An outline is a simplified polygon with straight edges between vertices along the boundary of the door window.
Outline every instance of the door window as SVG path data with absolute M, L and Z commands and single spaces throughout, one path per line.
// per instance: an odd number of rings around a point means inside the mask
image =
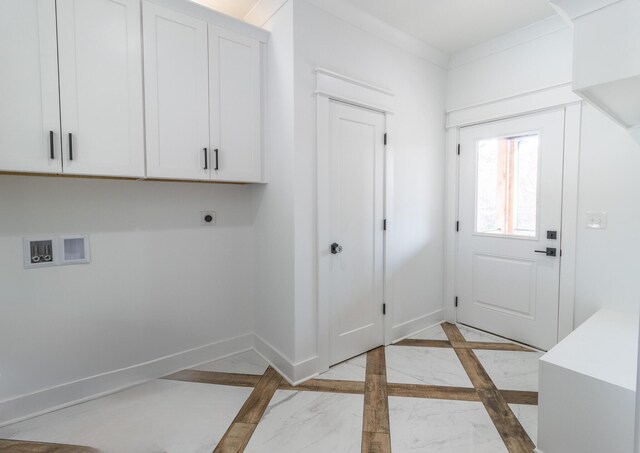
M 538 133 L 531 133 L 517 136 L 483 139 L 477 141 L 476 233 L 498 235 L 504 235 L 535 238 L 537 234 L 538 179 L 539 146 L 540 138 Z

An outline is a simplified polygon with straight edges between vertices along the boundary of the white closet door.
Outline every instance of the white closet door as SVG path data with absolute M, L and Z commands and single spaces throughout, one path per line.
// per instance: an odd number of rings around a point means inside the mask
M 148 2 L 143 2 L 143 18 L 147 153 L 147 173 L 148 177 L 210 180 L 209 137 L 208 70 L 207 26 L 205 22 L 175 12 Z
M 260 42 L 217 27 L 209 26 L 210 45 L 211 138 L 213 168 L 212 179 L 226 181 L 261 182 L 261 85 Z
M 61 172 L 60 147 L 60 129 L 56 32 L 55 0 L 0 0 L 0 171 L 43 172 Z
M 77 174 L 144 177 L 144 151 L 142 65 L 140 19 L 140 6 L 138 0 L 58 0 L 58 21 L 63 157 L 64 173 Z

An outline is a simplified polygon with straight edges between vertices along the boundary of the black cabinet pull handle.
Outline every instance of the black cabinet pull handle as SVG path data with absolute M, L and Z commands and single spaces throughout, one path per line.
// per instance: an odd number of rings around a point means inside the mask
M 73 152 L 73 140 L 72 133 L 69 133 L 68 135 L 69 147 L 69 160 L 72 161 L 73 161 L 74 157 Z
M 215 169 L 213 170 L 219 170 L 219 150 L 217 149 L 214 150 L 216 158 Z
M 204 153 L 204 170 L 208 170 L 208 153 L 207 148 L 205 148 L 203 149 Z
M 54 140 L 54 132 L 52 131 L 50 131 L 49 135 L 50 153 L 50 157 L 52 160 L 55 159 Z

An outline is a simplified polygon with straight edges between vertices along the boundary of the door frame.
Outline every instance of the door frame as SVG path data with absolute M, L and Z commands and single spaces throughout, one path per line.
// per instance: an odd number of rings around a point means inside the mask
M 330 202 L 329 198 L 330 174 L 329 144 L 330 124 L 330 102 L 336 101 L 379 112 L 384 114 L 388 136 L 392 138 L 394 94 L 387 90 L 322 68 L 316 68 L 316 106 L 317 110 L 316 159 L 316 226 L 317 318 L 318 372 L 328 371 L 330 360 L 330 328 L 331 316 L 329 292 L 330 277 L 329 268 L 329 256 L 320 252 L 330 245 Z M 383 182 L 384 216 L 387 221 L 387 229 L 383 237 L 383 298 L 386 305 L 386 314 L 383 318 L 383 344 L 388 345 L 391 341 L 391 321 L 393 307 L 388 297 L 391 287 L 391 274 L 389 266 L 389 254 L 391 239 L 389 232 L 390 215 L 393 211 L 393 140 L 389 140 L 384 150 L 384 178 Z
M 561 236 L 560 246 L 562 253 L 561 259 L 557 332 L 559 342 L 574 330 L 576 250 L 578 219 L 578 183 L 582 101 L 571 89 L 571 84 L 562 84 L 548 89 L 524 94 L 514 97 L 449 112 L 447 116 L 446 135 L 446 165 L 445 238 L 445 320 L 455 323 L 457 319 L 455 306 L 457 269 L 458 237 L 456 230 L 456 223 L 459 217 L 459 163 L 458 148 L 461 128 L 563 108 L 565 113 Z

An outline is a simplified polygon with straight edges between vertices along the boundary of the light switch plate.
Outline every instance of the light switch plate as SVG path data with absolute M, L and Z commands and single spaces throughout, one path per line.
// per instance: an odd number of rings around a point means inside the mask
M 592 229 L 607 229 L 607 212 L 588 211 L 586 214 L 586 224 L 587 228 Z

